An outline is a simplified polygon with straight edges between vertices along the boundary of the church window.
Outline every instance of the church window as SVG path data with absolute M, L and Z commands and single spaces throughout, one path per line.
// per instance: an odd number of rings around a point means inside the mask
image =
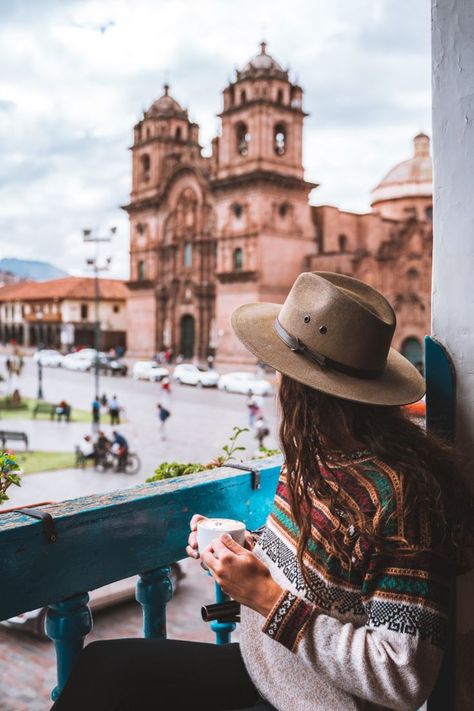
M 81 304 L 80 307 L 80 317 L 82 321 L 83 321 L 87 320 L 88 316 L 88 304 Z
M 239 203 L 235 203 L 232 208 L 234 216 L 237 218 L 239 218 L 241 217 L 243 212 L 243 208 L 241 204 Z
M 277 124 L 274 129 L 274 150 L 277 156 L 282 156 L 286 151 L 286 130 L 283 124 Z
M 181 127 L 177 127 L 175 133 L 175 138 L 179 140 L 181 139 L 182 135 Z
M 151 136 L 151 132 L 149 127 L 147 127 L 146 130 L 146 138 L 149 138 Z
M 431 205 L 425 209 L 425 214 L 426 220 L 430 221 L 431 223 L 433 216 L 433 209 Z
M 141 178 L 143 182 L 148 182 L 150 178 L 150 171 L 151 165 L 150 158 L 148 154 L 143 154 L 141 157 Z
M 234 250 L 233 259 L 233 265 L 235 270 L 238 271 L 242 270 L 243 262 L 243 252 L 242 248 L 239 247 Z
M 145 225 L 141 223 L 137 223 L 137 224 L 136 228 L 139 235 L 141 235 L 144 233 L 145 229 Z
M 183 264 L 185 268 L 189 268 L 192 267 L 192 243 L 187 241 L 184 245 L 183 258 Z
M 247 99 L 246 91 L 244 90 L 242 90 L 240 94 L 240 99 L 241 103 L 245 103 Z
M 283 104 L 284 95 L 282 89 L 279 89 L 277 93 L 277 103 L 279 104 Z
M 145 277 L 144 262 L 143 260 L 139 260 L 137 264 L 137 280 L 139 281 L 143 281 Z
M 346 235 L 344 234 L 339 234 L 338 238 L 339 250 L 341 253 L 346 251 L 347 249 L 348 239 Z
M 234 88 L 232 85 L 229 89 L 228 95 L 229 97 L 229 105 L 232 106 L 234 105 L 234 99 L 235 95 L 234 92 Z
M 278 208 L 278 212 L 280 217 L 283 218 L 285 218 L 288 212 L 288 204 L 286 203 L 281 203 Z
M 236 134 L 237 140 L 237 149 L 239 154 L 244 157 L 248 155 L 249 149 L 249 145 L 251 137 L 246 124 L 241 121 L 237 126 L 237 130 Z
M 418 270 L 414 268 L 412 268 L 407 271 L 406 275 L 408 288 L 412 293 L 419 291 L 420 287 L 420 274 Z
M 120 306 L 118 304 L 114 304 L 113 307 L 113 313 L 117 314 L 118 313 L 120 312 Z

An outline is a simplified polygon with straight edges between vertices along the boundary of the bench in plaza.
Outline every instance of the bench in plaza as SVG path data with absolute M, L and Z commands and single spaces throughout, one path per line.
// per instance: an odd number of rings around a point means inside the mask
M 38 414 L 44 413 L 50 415 L 51 421 L 54 417 L 56 405 L 54 404 L 42 401 L 37 401 L 34 407 L 32 412 L 33 418 L 36 418 Z
M 57 404 L 50 403 L 42 401 L 37 401 L 34 407 L 32 412 L 33 418 L 36 418 L 38 414 L 44 413 L 49 415 L 52 421 L 57 414 L 59 420 L 63 417 L 69 422 L 70 420 L 72 409 L 70 405 L 67 405 L 66 411 L 60 414 L 57 413 Z
M 28 450 L 28 437 L 25 432 L 12 431 L 0 430 L 0 440 L 2 449 L 6 449 L 6 443 L 9 441 L 22 441 L 25 445 L 25 449 Z

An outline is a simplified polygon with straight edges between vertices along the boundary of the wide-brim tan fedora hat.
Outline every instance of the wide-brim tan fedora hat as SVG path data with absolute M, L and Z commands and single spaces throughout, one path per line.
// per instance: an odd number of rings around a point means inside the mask
M 371 404 L 394 406 L 415 402 L 422 397 L 425 391 L 424 379 L 413 365 L 391 346 L 396 320 L 394 309 L 381 293 L 355 278 L 327 272 L 305 272 L 298 276 L 284 304 L 264 303 L 250 303 L 237 308 L 231 315 L 232 327 L 240 340 L 258 359 L 299 382 L 336 397 Z

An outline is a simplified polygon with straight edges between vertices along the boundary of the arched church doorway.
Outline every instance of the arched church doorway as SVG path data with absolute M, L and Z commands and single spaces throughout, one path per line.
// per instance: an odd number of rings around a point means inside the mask
M 403 341 L 402 346 L 401 352 L 414 366 L 419 368 L 423 363 L 423 352 L 421 343 L 418 338 L 414 337 L 408 337 Z
M 181 322 L 181 353 L 185 359 L 190 359 L 194 356 L 195 333 L 195 318 L 191 315 L 187 314 L 182 317 Z

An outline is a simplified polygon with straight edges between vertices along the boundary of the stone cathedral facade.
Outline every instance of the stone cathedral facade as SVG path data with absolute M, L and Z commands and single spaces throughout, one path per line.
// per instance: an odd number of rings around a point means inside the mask
M 304 113 L 302 87 L 291 81 L 288 71 L 269 55 L 263 42 L 259 52 L 223 91 L 220 135 L 213 139 L 211 156 L 202 156 L 198 127 L 164 86 L 164 94 L 152 104 L 135 127 L 132 151 L 132 190 L 129 204 L 124 207 L 130 218 L 130 296 L 128 300 L 128 354 L 149 357 L 166 348 L 189 359 L 205 360 L 211 354 L 222 364 L 252 363 L 252 358 L 230 331 L 229 317 L 234 308 L 248 301 L 282 302 L 297 275 L 304 270 L 338 271 L 366 280 L 384 292 L 396 307 L 400 331 L 395 346 L 405 351 L 414 362 L 421 360 L 420 340 L 429 330 L 431 251 L 431 163 L 428 137 L 421 133 L 415 139 L 415 156 L 393 168 L 373 192 L 372 211 L 367 214 L 350 213 L 331 206 L 310 206 L 309 193 L 318 185 L 305 181 L 302 155 Z

